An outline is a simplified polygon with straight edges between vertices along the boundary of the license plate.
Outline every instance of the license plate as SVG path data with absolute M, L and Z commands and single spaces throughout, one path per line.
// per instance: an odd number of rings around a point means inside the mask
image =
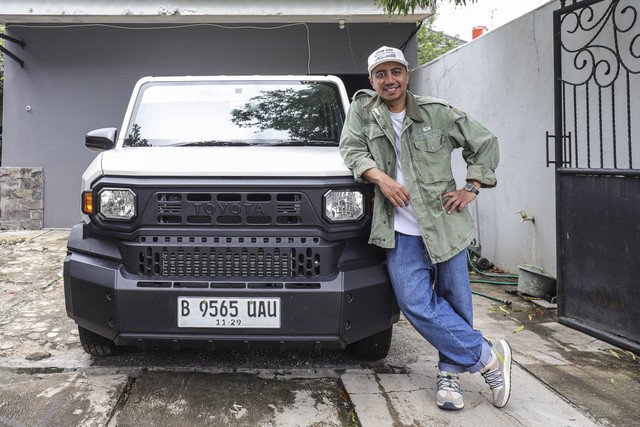
M 178 327 L 213 328 L 280 328 L 280 298 L 244 298 L 178 297 Z

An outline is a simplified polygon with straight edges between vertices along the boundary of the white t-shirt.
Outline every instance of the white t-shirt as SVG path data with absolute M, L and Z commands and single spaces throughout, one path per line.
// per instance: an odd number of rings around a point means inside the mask
M 395 215 L 394 230 L 404 234 L 417 236 L 421 234 L 414 211 L 410 202 L 409 205 L 405 207 L 397 207 Z M 402 130 L 403 123 L 406 113 L 406 109 L 399 113 L 394 113 L 390 112 L 390 116 L 395 133 L 395 140 L 398 159 L 396 181 L 406 188 L 404 177 L 401 166 L 401 154 L 400 137 Z

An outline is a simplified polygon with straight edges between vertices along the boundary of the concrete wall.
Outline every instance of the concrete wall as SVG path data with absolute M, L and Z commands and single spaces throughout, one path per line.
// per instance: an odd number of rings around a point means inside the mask
M 307 74 L 309 66 L 311 74 L 337 74 L 366 75 L 366 59 L 371 51 L 383 44 L 400 46 L 408 37 L 416 24 L 348 24 L 342 31 L 336 23 L 324 24 L 292 25 L 270 30 L 244 29 L 231 29 L 210 25 L 159 30 L 148 29 L 125 29 L 102 26 L 47 27 L 7 25 L 6 34 L 27 41 L 26 49 L 12 49 L 25 63 L 24 69 L 8 58 L 5 62 L 4 123 L 3 142 L 3 166 L 35 166 L 44 168 L 44 227 L 68 227 L 80 220 L 80 176 L 96 154 L 84 147 L 84 135 L 92 129 L 111 126 L 120 127 L 133 85 L 141 77 L 149 75 L 284 74 Z M 415 40 L 407 48 L 408 58 L 415 67 L 417 58 Z M 308 47 L 312 51 L 308 66 Z
M 553 133 L 553 72 L 552 25 L 553 11 L 559 7 L 558 1 L 552 1 L 536 10 L 465 45 L 416 70 L 411 73 L 411 88 L 414 92 L 444 99 L 483 123 L 499 137 L 501 161 L 497 171 L 498 187 L 482 191 L 471 209 L 478 223 L 482 255 L 507 272 L 517 272 L 517 265 L 525 263 L 540 266 L 555 274 L 556 269 L 555 184 L 553 167 L 546 167 L 545 132 Z M 463 182 L 466 165 L 460 160 L 455 162 L 456 178 Z M 535 222 L 521 222 L 520 209 L 535 218 Z

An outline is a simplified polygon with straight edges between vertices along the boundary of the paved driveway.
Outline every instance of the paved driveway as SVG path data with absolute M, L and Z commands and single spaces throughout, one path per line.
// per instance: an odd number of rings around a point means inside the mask
M 637 406 L 620 399 L 620 391 L 638 396 L 638 362 L 625 352 L 554 322 L 554 309 L 543 309 L 516 295 L 503 293 L 506 288 L 486 286 L 480 291 L 515 301 L 511 308 L 475 295 L 475 326 L 492 339 L 506 335 L 515 350 L 514 387 L 509 405 L 503 410 L 495 409 L 489 401 L 489 392 L 480 375 L 462 375 L 465 410 L 456 412 L 440 411 L 435 404 L 436 351 L 419 336 L 403 317 L 395 327 L 391 352 L 385 360 L 363 364 L 344 351 L 328 351 L 323 353 L 218 350 L 211 352 L 196 350 L 153 350 L 143 353 L 131 348 L 111 358 L 93 358 L 82 351 L 74 322 L 65 316 L 62 270 L 69 230 L 0 232 L 0 425 L 97 426 L 192 425 L 301 426 L 347 426 L 512 425 L 537 426 L 541 424 L 575 426 L 598 425 L 600 421 L 618 423 L 621 419 L 640 421 Z M 615 358 L 609 350 L 615 350 L 620 359 Z

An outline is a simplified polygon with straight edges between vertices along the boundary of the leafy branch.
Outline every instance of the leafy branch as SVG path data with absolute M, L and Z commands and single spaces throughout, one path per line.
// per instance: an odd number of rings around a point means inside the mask
M 413 14 L 416 7 L 424 9 L 435 9 L 438 4 L 445 0 L 374 0 L 377 7 L 382 8 L 385 13 L 390 16 L 397 15 L 402 15 Z M 478 2 L 476 0 L 447 0 L 451 3 L 453 3 L 457 6 L 466 6 L 467 2 L 472 3 Z
M 443 32 L 434 30 L 434 25 L 437 15 L 435 14 L 425 20 L 417 34 L 418 56 L 418 64 L 421 65 L 426 63 L 463 44 L 464 42 L 460 40 L 458 35 L 452 36 L 447 35 Z

